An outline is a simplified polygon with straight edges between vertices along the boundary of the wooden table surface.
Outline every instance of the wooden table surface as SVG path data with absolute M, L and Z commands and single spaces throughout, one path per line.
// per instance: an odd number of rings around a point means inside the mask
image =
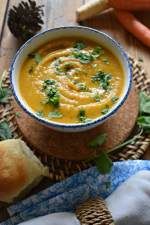
M 150 71 L 149 67 L 150 59 L 150 49 L 149 49 L 143 45 L 138 41 L 131 35 L 123 29 L 115 18 L 113 11 L 109 11 L 111 12 L 104 13 L 98 16 L 86 21 L 81 25 L 83 25 L 98 29 L 103 31 L 109 34 L 124 46 L 125 50 L 133 57 L 137 59 L 143 59 L 143 66 L 150 79 Z M 75 12 L 78 7 L 88 1 L 86 0 L 36 0 L 37 3 L 45 5 L 44 10 L 44 23 L 43 30 L 60 26 L 71 25 L 77 24 L 76 20 L 76 16 Z M 0 74 L 4 69 L 8 69 L 13 56 L 19 46 L 18 42 L 13 36 L 10 32 L 7 25 L 7 19 L 9 10 L 13 5 L 17 5 L 21 0 L 0 0 Z M 141 12 L 136 14 L 136 16 L 141 19 L 143 23 L 150 27 L 150 12 Z M 150 147 L 145 156 L 146 159 L 150 159 Z

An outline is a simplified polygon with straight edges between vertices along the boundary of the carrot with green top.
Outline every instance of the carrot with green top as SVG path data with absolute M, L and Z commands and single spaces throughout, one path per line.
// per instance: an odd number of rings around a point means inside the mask
M 126 11 L 120 10 L 115 10 L 115 14 L 120 23 L 131 33 L 139 40 L 144 44 L 150 47 L 150 29 L 143 24 L 138 20 L 136 18 L 132 13 Z

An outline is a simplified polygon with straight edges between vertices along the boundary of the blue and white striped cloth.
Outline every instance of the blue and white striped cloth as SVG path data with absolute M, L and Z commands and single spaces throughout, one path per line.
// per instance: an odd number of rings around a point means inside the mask
M 90 198 L 98 196 L 105 198 L 109 196 L 117 187 L 131 176 L 139 171 L 144 170 L 150 170 L 150 161 L 139 160 L 135 160 L 135 161 L 115 162 L 111 172 L 109 175 L 100 175 L 96 168 L 94 167 L 78 173 L 61 182 L 57 183 L 54 185 L 20 202 L 15 205 L 10 206 L 8 209 L 9 215 L 10 213 L 11 218 L 6 221 L 1 223 L 1 225 L 14 225 L 19 223 L 36 217 L 45 215 L 50 213 L 59 212 L 73 212 L 76 207 L 81 203 L 85 201 Z

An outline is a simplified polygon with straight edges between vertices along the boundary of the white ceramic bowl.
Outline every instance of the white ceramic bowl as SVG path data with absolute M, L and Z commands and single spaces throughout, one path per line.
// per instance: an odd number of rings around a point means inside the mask
M 14 58 L 10 68 L 10 77 L 13 93 L 16 99 L 19 104 L 27 114 L 29 114 L 32 118 L 38 120 L 36 121 L 41 123 L 53 129 L 65 132 L 78 132 L 87 130 L 95 127 L 102 123 L 113 115 L 122 105 L 126 99 L 129 93 L 131 86 L 132 77 L 131 70 L 128 58 L 122 47 L 114 40 L 106 34 L 97 30 L 86 27 L 78 26 L 69 26 L 65 27 L 61 27 L 48 30 L 43 32 L 36 35 L 30 39 L 19 49 Z M 90 39 L 107 48 L 118 58 L 123 68 L 125 76 L 125 83 L 122 94 L 119 101 L 110 109 L 108 113 L 87 123 L 71 124 L 64 124 L 55 122 L 42 118 L 38 117 L 34 111 L 30 107 L 26 102 L 21 95 L 18 82 L 19 74 L 22 65 L 27 56 L 39 47 L 49 41 L 53 40 L 57 38 L 67 37 L 71 36 Z

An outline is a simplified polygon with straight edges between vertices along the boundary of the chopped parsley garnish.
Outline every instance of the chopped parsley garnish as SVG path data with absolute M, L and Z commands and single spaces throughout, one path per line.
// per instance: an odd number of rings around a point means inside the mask
M 113 96 L 111 99 L 112 103 L 114 103 L 118 101 L 119 97 L 117 96 Z
M 78 50 L 74 50 L 76 51 L 73 51 L 73 56 L 77 59 L 79 59 L 81 63 L 86 64 L 87 64 L 94 60 L 93 56 L 89 53 L 84 53 Z
M 58 111 L 52 111 L 54 112 L 50 112 L 48 115 L 49 118 L 62 118 L 63 116 L 63 114 Z
M 77 88 L 78 86 L 79 90 L 86 92 L 90 90 L 89 89 L 85 84 L 86 83 L 77 83 Z
M 76 42 L 73 46 L 73 48 L 80 50 L 84 49 L 86 46 L 83 42 Z
M 65 62 L 64 65 L 63 70 L 64 68 L 64 72 L 66 72 L 73 68 L 73 63 L 69 62 Z
M 100 102 L 101 98 L 100 94 L 99 93 L 95 93 L 93 97 L 96 102 Z
M 100 112 L 104 115 L 108 113 L 110 108 L 109 109 L 109 105 L 104 106 L 106 107 Z
M 60 67 L 61 60 L 59 59 L 57 59 L 54 64 L 56 74 L 58 75 L 62 75 L 63 74 L 64 76 L 64 73 L 62 69 Z
M 97 64 L 93 64 L 92 67 L 95 68 L 99 65 Z
M 38 64 L 42 61 L 42 57 L 43 58 L 41 54 L 37 53 L 32 53 L 28 55 L 29 57 L 34 59 L 37 64 Z
M 44 117 L 44 115 L 43 111 L 37 111 L 36 114 L 38 117 Z
M 84 123 L 87 121 L 87 117 L 85 111 L 86 110 L 81 109 L 78 114 L 78 118 L 79 122 Z
M 109 64 L 109 60 L 106 58 L 105 58 L 101 60 L 103 61 L 103 62 L 108 65 Z
M 95 47 L 91 53 L 91 54 L 95 60 L 97 58 L 102 54 L 103 54 L 103 52 L 102 47 L 98 46 L 96 47 Z
M 86 52 L 80 51 L 83 49 L 79 48 L 81 49 L 77 48 L 74 48 L 73 55 L 75 58 L 79 59 L 81 63 L 86 64 L 90 63 L 91 62 L 100 56 L 103 52 L 102 48 L 98 46 L 98 47 L 95 48 L 91 51 L 93 52 Z
M 45 80 L 43 83 L 43 87 L 42 91 L 45 93 L 46 97 L 45 104 L 50 104 L 54 106 L 54 107 L 58 107 L 59 105 L 60 96 L 59 93 L 56 82 L 55 80 Z
M 93 76 L 92 77 L 92 81 L 94 82 L 98 82 L 100 85 L 104 90 L 108 90 L 110 86 L 110 81 L 112 78 L 111 74 L 101 71 L 99 71 Z

